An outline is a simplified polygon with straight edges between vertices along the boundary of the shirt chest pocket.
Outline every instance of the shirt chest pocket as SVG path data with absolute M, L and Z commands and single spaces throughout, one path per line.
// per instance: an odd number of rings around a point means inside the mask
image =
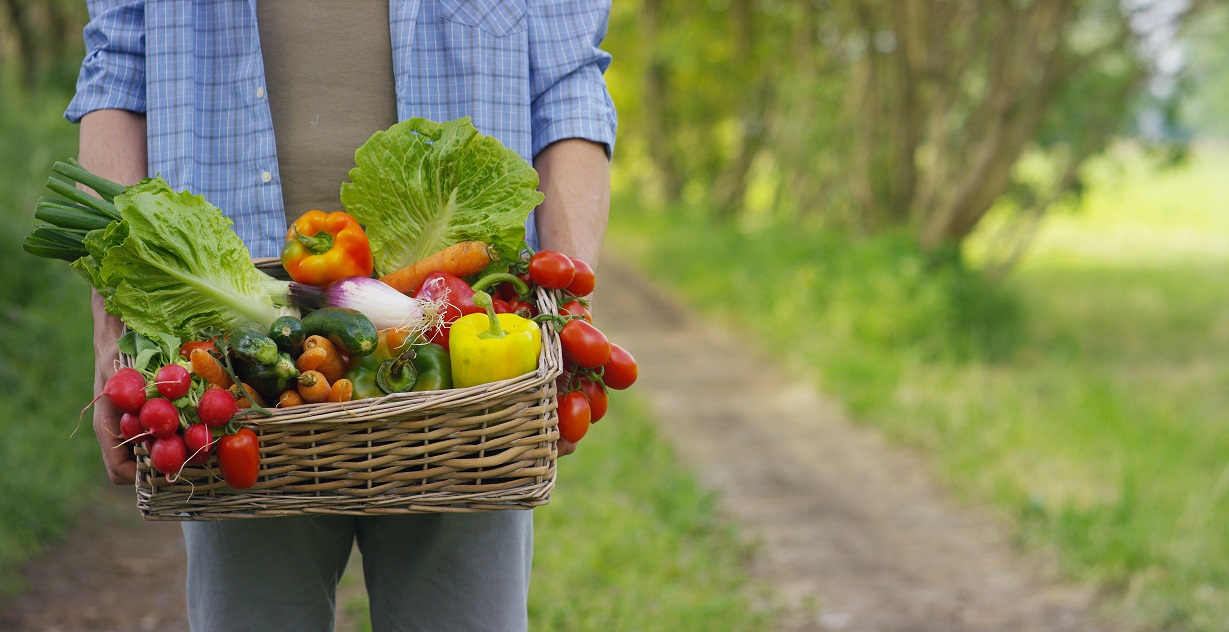
M 441 11 L 443 20 L 471 27 L 475 27 L 491 35 L 502 37 L 523 31 L 526 27 L 526 8 L 524 0 L 503 1 L 499 0 L 446 0 L 441 3 Z

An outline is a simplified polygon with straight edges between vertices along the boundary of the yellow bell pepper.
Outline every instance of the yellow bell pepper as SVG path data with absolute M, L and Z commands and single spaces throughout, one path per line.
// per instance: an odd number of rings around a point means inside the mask
M 454 387 L 461 388 L 512 378 L 536 370 L 542 343 L 538 325 L 531 320 L 509 313 L 495 314 L 490 296 L 483 292 L 475 292 L 473 299 L 476 304 L 485 309 L 486 313 L 467 314 L 453 322 L 449 336 L 449 342 Z

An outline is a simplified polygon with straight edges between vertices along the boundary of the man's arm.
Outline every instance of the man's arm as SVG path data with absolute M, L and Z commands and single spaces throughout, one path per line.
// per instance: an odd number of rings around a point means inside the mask
M 103 177 L 122 184 L 134 184 L 146 176 L 146 123 L 144 115 L 122 110 L 97 110 L 87 114 L 80 120 L 79 161 L 85 169 Z M 116 484 L 131 484 L 135 481 L 136 467 L 125 448 L 120 445 L 119 412 L 103 397 L 95 403 L 94 428 L 102 451 L 104 463 L 111 481 Z M 94 321 L 95 372 L 95 392 L 101 392 L 106 380 L 115 372 L 119 354 L 116 343 L 122 329 L 122 322 L 104 311 L 102 297 L 94 291 L 91 302 Z
M 544 201 L 535 211 L 540 248 L 559 251 L 569 256 L 584 260 L 596 269 L 599 255 L 607 224 L 610 194 L 609 165 L 604 144 L 579 139 L 565 139 L 551 144 L 538 154 L 533 163 L 540 176 L 540 189 L 545 195 Z M 575 444 L 561 439 L 557 445 L 561 457 L 575 451 Z
M 604 145 L 580 139 L 566 139 L 551 144 L 535 157 L 534 166 L 540 176 L 540 189 L 545 195 L 545 199 L 535 212 L 541 249 L 555 250 L 582 260 L 596 268 L 607 224 L 610 194 L 609 165 Z

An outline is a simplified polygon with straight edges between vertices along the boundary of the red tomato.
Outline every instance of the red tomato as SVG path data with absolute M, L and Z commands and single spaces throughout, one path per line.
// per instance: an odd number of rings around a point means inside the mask
M 607 387 L 620 390 L 630 387 L 636 380 L 638 376 L 638 366 L 632 355 L 620 346 L 611 343 L 609 359 L 604 365 L 602 380 Z
M 575 443 L 579 442 L 587 432 L 591 421 L 591 411 L 589 402 L 581 392 L 574 391 L 568 393 L 561 398 L 558 405 L 558 424 L 561 437 L 565 440 Z
M 510 301 L 518 298 L 518 294 L 516 288 L 512 283 L 506 282 L 498 283 L 496 292 L 499 298 L 505 301 Z
M 560 307 L 560 315 L 578 315 L 582 317 L 587 321 L 591 323 L 593 322 L 592 316 L 590 310 L 578 301 L 574 299 Z
M 492 305 L 493 309 L 496 314 L 505 313 L 513 313 L 508 302 L 499 298 L 492 298 Z
M 610 350 L 611 346 L 606 336 L 590 323 L 582 319 L 567 321 L 560 333 L 560 340 L 564 354 L 581 367 L 596 368 L 604 365 L 610 357 Z
M 189 341 L 182 344 L 179 350 L 179 354 L 186 360 L 190 360 L 192 351 L 199 348 L 208 352 L 216 357 L 218 354 L 215 346 L 212 341 Z
M 255 433 L 250 428 L 244 427 L 234 434 L 224 436 L 218 439 L 216 445 L 218 462 L 223 478 L 233 489 L 247 489 L 254 485 L 259 475 L 260 461 L 259 441 Z
M 600 381 L 593 381 L 583 378 L 580 382 L 580 390 L 585 396 L 589 403 L 591 412 L 591 423 L 595 423 L 602 418 L 606 414 L 608 407 L 608 393 L 606 389 Z
M 536 309 L 531 303 L 521 300 L 513 300 L 508 302 L 508 307 L 510 312 L 526 318 L 530 318 L 536 314 Z
M 537 252 L 531 259 L 529 263 L 529 274 L 533 282 L 542 287 L 550 289 L 562 289 L 568 287 L 572 281 L 575 273 L 575 267 L 570 258 L 563 254 L 556 251 L 543 250 Z
M 572 282 L 566 287 L 567 291 L 577 296 L 586 296 L 593 292 L 595 285 L 595 272 L 589 264 L 579 259 L 571 258 L 575 270 Z

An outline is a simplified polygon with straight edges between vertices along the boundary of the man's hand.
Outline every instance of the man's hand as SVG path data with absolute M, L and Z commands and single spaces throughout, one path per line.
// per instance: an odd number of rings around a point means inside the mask
M 99 110 L 85 114 L 80 124 L 79 163 L 93 173 L 121 184 L 131 185 L 146 177 L 146 120 L 144 115 L 122 110 Z M 135 480 L 136 466 L 122 440 L 119 425 L 120 414 L 104 396 L 95 403 L 93 424 L 109 477 L 114 484 L 132 484 Z M 91 304 L 94 320 L 95 374 L 95 393 L 101 392 L 107 380 L 114 374 L 119 356 L 116 342 L 122 332 L 122 322 L 103 310 L 103 299 L 94 291 Z
M 131 484 L 135 482 L 136 465 L 126 446 L 121 444 L 122 440 L 119 421 L 121 414 L 106 397 L 100 397 L 94 405 L 93 427 L 101 449 L 104 463 L 110 480 L 115 484 Z M 96 393 L 101 393 L 107 380 L 115 373 L 120 354 L 115 343 L 122 331 L 122 322 L 104 311 L 102 297 L 94 291 L 91 302 L 94 316 L 95 376 L 94 385 Z

